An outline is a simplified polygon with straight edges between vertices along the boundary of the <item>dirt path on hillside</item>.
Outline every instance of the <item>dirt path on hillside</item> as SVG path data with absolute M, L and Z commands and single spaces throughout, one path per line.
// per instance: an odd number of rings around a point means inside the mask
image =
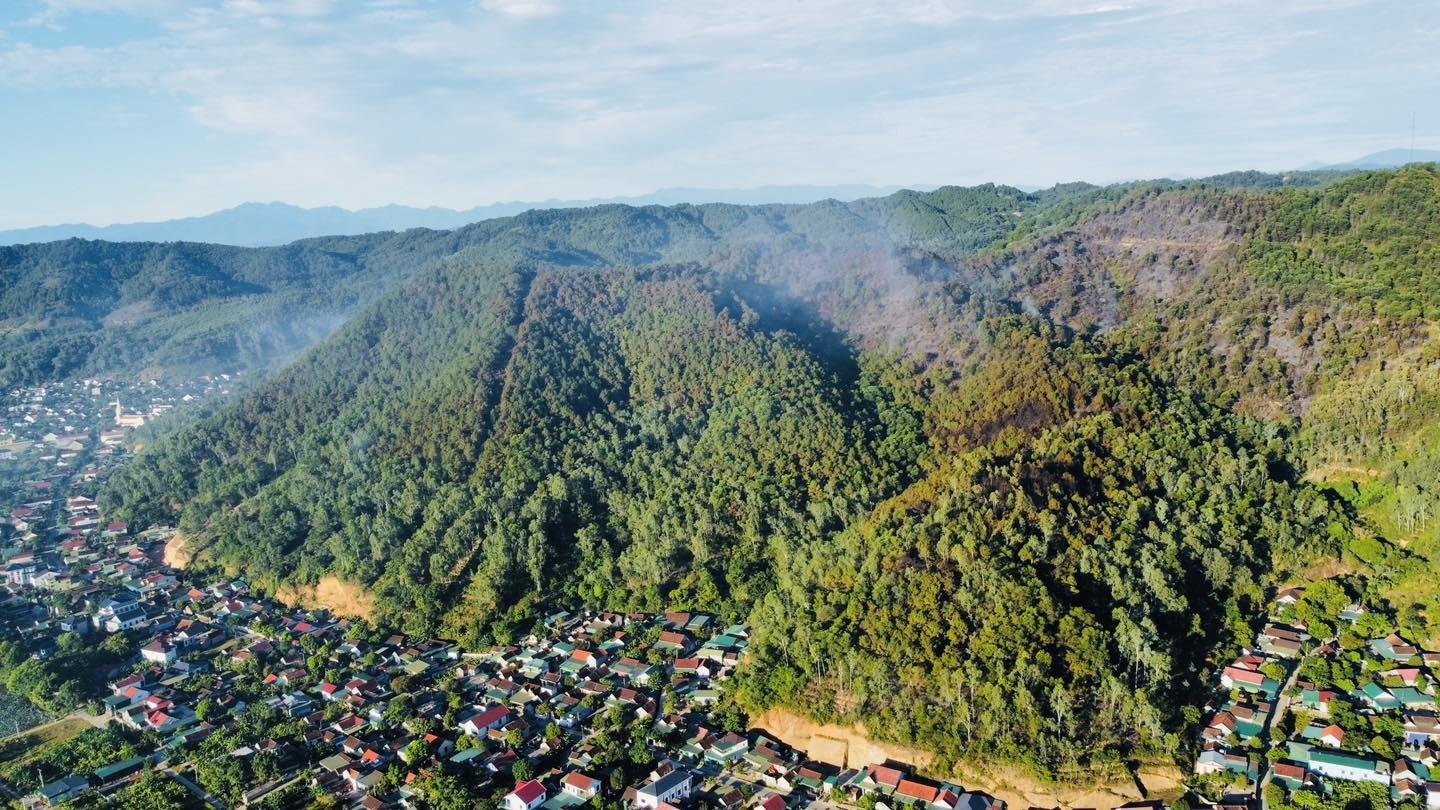
M 988 764 L 957 767 L 953 773 L 941 774 L 927 771 L 934 759 L 928 752 L 870 739 L 860 724 L 848 727 L 830 724 L 819 724 L 785 710 L 771 709 L 755 720 L 753 725 L 766 731 L 816 760 L 843 767 L 857 768 L 890 760 L 911 765 L 922 774 L 957 781 L 967 789 L 982 791 L 1004 801 L 1012 808 L 1036 807 L 1093 808 L 1104 810 L 1144 798 L 1173 798 L 1181 792 L 1181 773 L 1175 766 L 1159 763 L 1141 765 L 1138 776 L 1146 791 L 1144 796 L 1129 772 L 1119 771 L 1111 775 L 1088 775 L 1083 783 L 1055 784 L 1040 781 L 1018 768 Z

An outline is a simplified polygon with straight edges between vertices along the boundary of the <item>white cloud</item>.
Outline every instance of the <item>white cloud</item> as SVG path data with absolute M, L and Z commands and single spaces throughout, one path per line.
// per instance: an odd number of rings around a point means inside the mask
M 482 0 L 480 4 L 484 10 L 513 17 L 524 18 L 538 18 L 553 15 L 559 11 L 559 5 L 551 0 Z
M 185 6 L 180 0 L 43 0 L 38 11 L 24 21 L 26 25 L 39 25 L 61 30 L 64 19 L 75 14 L 105 14 L 149 17 L 170 15 Z
M 263 95 L 222 95 L 207 99 L 189 109 L 191 113 L 202 125 L 230 133 L 257 134 L 275 138 L 303 138 L 325 136 L 327 127 L 341 120 L 328 99 L 307 91 L 279 89 Z
M 225 0 L 224 9 L 230 13 L 243 16 L 262 17 L 323 17 L 333 12 L 334 4 L 332 0 Z
M 96 41 L 15 25 L 0 43 L 0 86 L 60 98 L 76 90 L 137 94 L 194 121 L 197 131 L 164 132 L 210 158 L 163 165 L 177 177 L 163 192 L 180 201 L 226 195 L 225 205 L 251 197 L 362 206 L 396 200 L 464 206 L 500 198 L 604 196 L 672 185 L 754 185 L 778 182 L 1043 182 L 1230 168 L 1246 154 L 1288 160 L 1280 143 L 1301 136 L 1315 150 L 1340 142 L 1393 93 L 1436 89 L 1437 59 L 1415 27 L 1376 22 L 1378 6 L 1347 12 L 1341 0 L 1320 6 L 1289 0 L 1259 5 L 1232 0 L 1025 0 L 1013 3 L 931 0 L 805 2 L 741 0 L 718 4 L 644 2 L 562 4 L 559 0 L 372 0 L 363 4 L 328 0 L 50 0 L 42 10 L 57 24 L 89 12 L 143 16 L 131 33 Z M 1363 26 L 1336 34 L 1336 19 L 1385 27 L 1367 52 Z M 78 159 L 114 164 L 103 145 Z

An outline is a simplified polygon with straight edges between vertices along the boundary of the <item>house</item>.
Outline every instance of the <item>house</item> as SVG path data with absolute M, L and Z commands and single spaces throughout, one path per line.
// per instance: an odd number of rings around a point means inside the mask
M 518 784 L 515 789 L 505 796 L 503 801 L 505 810 L 534 810 L 544 803 L 547 797 L 546 789 L 537 781 L 531 780 Z
M 1440 739 L 1440 718 L 1429 712 L 1424 713 L 1412 712 L 1404 715 L 1404 726 L 1406 745 L 1415 748 L 1421 748 L 1433 741 Z
M 1361 689 L 1352 694 L 1378 712 L 1386 712 L 1400 707 L 1400 701 L 1388 690 L 1373 681 L 1364 685 Z
M 585 802 L 598 794 L 602 785 L 598 779 L 579 772 L 571 772 L 566 775 L 561 783 L 561 790 L 566 795 Z
M 738 761 L 743 758 L 749 748 L 748 740 L 744 737 L 731 731 L 713 743 L 705 752 L 705 759 L 721 764 Z
M 690 797 L 693 789 L 693 784 L 690 772 L 678 768 L 666 774 L 637 790 L 635 796 L 635 807 L 639 810 L 656 810 L 662 804 L 677 805 Z
M 1405 668 L 1398 668 L 1385 673 L 1385 677 L 1398 679 L 1405 687 L 1416 687 L 1423 672 L 1417 667 L 1407 667 Z
M 636 686 L 642 686 L 648 683 L 656 672 L 656 668 L 632 658 L 622 658 L 617 662 L 613 663 L 610 667 L 611 673 L 627 679 Z
M 1218 749 L 1207 749 L 1198 756 L 1193 771 L 1198 775 L 1209 775 L 1223 773 L 1226 769 L 1226 754 Z
M 1408 710 L 1429 710 L 1435 708 L 1435 702 L 1433 697 L 1412 687 L 1406 686 L 1391 690 L 1392 697 L 1404 708 Z
M 61 779 L 42 786 L 34 795 L 39 803 L 45 806 L 56 806 L 79 797 L 89 791 L 90 786 L 87 780 L 77 774 L 72 774 Z
M 143 757 L 133 757 L 109 764 L 95 770 L 94 775 L 95 780 L 102 785 L 127 777 L 142 770 L 147 760 Z
M 137 602 L 106 599 L 101 605 L 96 614 L 95 624 L 111 633 L 119 632 L 133 628 L 145 623 L 147 619 L 144 611 Z
M 1323 730 L 1319 738 L 1320 742 L 1329 747 L 1337 749 L 1343 747 L 1343 743 L 1345 736 L 1345 732 L 1340 726 L 1332 724 Z
M 569 657 L 560 667 L 561 671 L 576 677 L 582 672 L 597 669 L 601 662 L 600 656 L 593 652 L 586 650 L 576 650 L 570 653 Z
M 940 787 L 908 778 L 901 780 L 895 794 L 898 801 L 911 804 L 931 804 L 940 796 Z
M 178 657 L 178 648 L 167 639 L 162 637 L 152 641 L 141 648 L 141 655 L 145 660 L 164 665 L 168 665 L 174 662 Z
M 761 810 L 786 810 L 786 804 L 784 798 L 777 794 L 771 793 L 764 799 L 758 803 L 757 807 Z
M 1229 665 L 1222 671 L 1221 682 L 1222 686 L 1228 689 L 1233 688 L 1259 688 L 1266 679 L 1262 672 L 1243 668 L 1235 665 Z
M 1302 706 L 1308 711 L 1323 717 L 1328 717 L 1330 704 L 1339 696 L 1334 690 L 1302 689 L 1301 700 Z
M 1393 633 L 1382 639 L 1374 639 L 1369 642 L 1370 651 L 1376 656 L 1386 661 L 1407 661 L 1412 658 L 1419 656 L 1420 650 L 1407 642 L 1397 634 Z
M 1252 780 L 1258 778 L 1258 763 L 1243 753 L 1232 753 L 1217 749 L 1208 749 L 1198 757 L 1194 770 L 1197 775 L 1228 773 L 1241 774 Z
M 1290 741 L 1288 747 L 1289 759 L 1303 765 L 1307 771 L 1321 776 L 1351 781 L 1362 781 L 1388 785 L 1391 781 L 1391 769 L 1389 763 L 1374 757 L 1316 748 L 1302 742 Z
M 867 768 L 866 773 L 859 784 L 860 788 L 867 791 L 876 790 L 886 794 L 894 793 L 897 789 L 900 783 L 905 777 L 904 772 L 891 767 L 880 765 L 872 765 Z
M 1392 764 L 1392 776 L 1393 784 L 1392 795 L 1402 799 L 1412 798 L 1420 795 L 1425 781 L 1412 763 L 1404 758 L 1399 758 Z M 1429 772 L 1427 768 L 1424 772 L 1427 776 Z
M 1293 792 L 1304 788 L 1314 783 L 1316 778 L 1299 765 L 1282 761 L 1274 764 L 1271 768 L 1271 780 L 1289 792 Z
M 1203 737 L 1209 742 L 1224 743 L 1232 733 L 1242 740 L 1246 740 L 1260 736 L 1263 732 L 1268 719 L 1268 710 L 1247 704 L 1228 704 L 1225 708 L 1216 715 L 1203 733 Z
M 1282 658 L 1296 658 L 1302 654 L 1305 640 L 1309 638 L 1307 634 L 1276 626 L 1272 624 L 1263 629 L 1258 638 L 1258 647 L 1267 654 Z
M 660 634 L 659 639 L 652 649 L 662 652 L 683 653 L 690 648 L 690 639 L 682 633 L 667 631 Z
M 490 730 L 502 728 L 509 721 L 509 710 L 502 706 L 493 706 L 486 709 L 476 711 L 461 720 L 459 725 L 460 729 L 471 736 L 484 737 Z
M 704 660 L 698 658 L 680 658 L 675 661 L 673 669 L 678 674 L 690 674 L 697 675 L 702 678 L 710 678 L 712 674 L 711 670 Z

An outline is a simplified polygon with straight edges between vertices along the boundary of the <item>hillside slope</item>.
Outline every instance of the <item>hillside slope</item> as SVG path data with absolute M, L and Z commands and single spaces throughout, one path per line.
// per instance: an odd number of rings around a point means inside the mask
M 262 588 L 314 584 L 323 574 L 370 588 L 385 621 L 473 641 L 505 639 L 546 601 L 628 610 L 677 606 L 755 622 L 755 660 L 741 691 L 750 706 L 791 705 L 825 720 L 869 720 L 882 736 L 954 759 L 996 757 L 1052 774 L 1142 752 L 1175 751 L 1188 707 L 1211 681 L 1214 656 L 1250 636 L 1249 620 L 1276 584 L 1342 558 L 1374 575 L 1358 585 L 1377 609 L 1411 611 L 1422 629 L 1437 618 L 1407 586 L 1431 565 L 1357 498 L 1305 479 L 1307 466 L 1340 465 L 1416 440 L 1431 421 L 1393 389 L 1395 376 L 1429 386 L 1433 212 L 1440 190 L 1434 166 L 1357 176 L 1322 188 L 1246 190 L 1247 181 L 1055 190 L 1047 197 L 991 187 L 805 207 L 692 207 L 540 212 L 455 233 L 464 245 L 368 307 L 291 368 L 209 419 L 152 447 L 103 494 L 107 510 L 140 521 L 178 516 L 197 564 L 246 573 Z M 1347 399 L 1376 389 L 1411 415 L 1398 423 Z M 1351 415 L 1372 427 L 1360 442 L 1344 424 Z
M 970 252 L 1007 234 L 1017 213 L 1036 210 L 1060 195 L 1053 192 L 1028 194 L 1004 187 L 982 186 L 843 203 L 747 207 L 724 205 L 631 208 L 615 204 L 586 209 L 542 210 L 477 223 L 454 231 L 412 231 L 314 239 L 274 248 L 244 248 L 192 243 L 111 243 L 77 240 L 0 248 L 0 387 L 73 375 L 255 364 L 298 351 L 324 338 L 350 315 L 440 259 L 463 252 L 473 261 L 595 267 L 706 259 L 718 251 L 797 240 L 814 246 L 857 243 L 888 245 L 893 238 L 939 244 Z
M 218 365 L 257 365 L 288 356 L 321 340 L 350 315 L 441 258 L 465 251 L 475 261 L 596 267 L 699 260 L 796 244 L 808 250 L 903 245 L 954 256 L 970 254 L 1003 240 L 1043 211 L 1080 205 L 1098 190 L 1074 183 L 1031 194 L 997 185 L 899 192 L 888 197 L 803 205 L 601 206 L 528 212 L 447 231 L 422 230 L 310 239 L 279 247 L 245 248 L 184 242 L 115 244 L 80 240 L 0 247 L 0 387 L 82 374 L 212 370 Z M 1334 181 L 1339 175 L 1313 172 L 1284 178 L 1246 173 L 1214 180 L 1228 186 L 1312 185 Z

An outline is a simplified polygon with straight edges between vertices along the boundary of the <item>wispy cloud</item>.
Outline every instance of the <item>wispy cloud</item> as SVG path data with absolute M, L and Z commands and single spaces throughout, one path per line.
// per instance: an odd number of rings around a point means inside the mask
M 482 0 L 481 5 L 485 10 L 514 17 L 527 18 L 536 18 L 549 16 L 559 12 L 559 4 L 550 0 Z
M 1042 182 L 1198 172 L 1348 156 L 1360 129 L 1383 141 L 1383 120 L 1409 120 L 1409 100 L 1435 96 L 1440 63 L 1415 13 L 1384 3 L 1210 0 L 1022 0 L 1012 3 L 965 0 L 683 3 L 538 0 L 205 0 L 43 0 L 0 20 L 0 90 L 23 104 L 45 104 L 48 124 L 69 113 L 81 121 L 96 89 L 108 93 L 107 109 L 133 108 L 126 128 L 181 147 L 162 155 L 136 154 L 138 140 L 109 141 L 64 159 L 92 161 L 96 181 L 122 183 L 125 166 L 146 166 L 153 200 L 117 196 L 91 205 L 172 205 L 178 214 L 252 198 L 365 205 L 395 201 L 467 205 L 498 199 L 631 194 L 667 185 L 751 185 L 792 182 Z M 58 209 L 81 200 L 17 163 L 19 178 Z M 1440 130 L 1440 113 L 1420 112 L 1422 132 Z

